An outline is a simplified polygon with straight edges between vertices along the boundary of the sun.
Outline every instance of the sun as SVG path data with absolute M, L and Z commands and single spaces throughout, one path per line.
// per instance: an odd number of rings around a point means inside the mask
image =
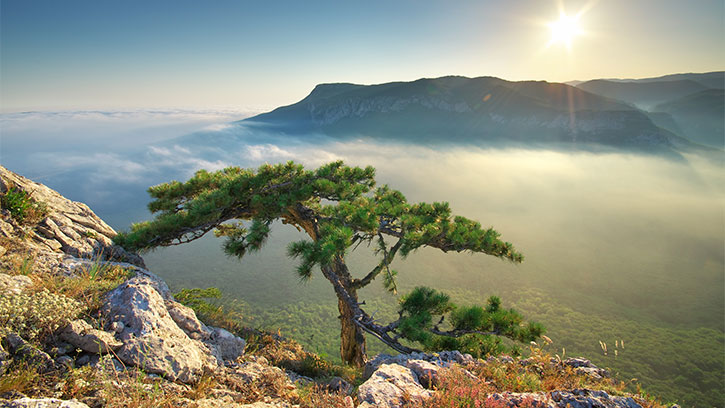
M 548 45 L 559 44 L 565 45 L 567 48 L 571 48 L 571 44 L 573 39 L 582 32 L 582 31 L 579 25 L 579 15 L 573 16 L 569 16 L 562 12 L 558 21 L 553 22 L 548 24 L 551 31 L 551 37 Z

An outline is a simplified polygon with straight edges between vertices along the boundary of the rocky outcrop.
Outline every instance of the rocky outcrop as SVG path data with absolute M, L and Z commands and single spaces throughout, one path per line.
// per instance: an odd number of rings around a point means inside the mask
M 245 341 L 223 329 L 208 328 L 198 320 L 193 310 L 175 301 L 166 284 L 144 268 L 144 262 L 139 256 L 113 244 L 114 230 L 90 210 L 85 204 L 71 201 L 49 188 L 18 175 L 0 166 L 0 194 L 5 194 L 11 189 L 24 191 L 45 209 L 43 218 L 30 225 L 21 225 L 4 209 L 0 215 L 0 235 L 17 247 L 15 251 L 24 259 L 33 259 L 32 268 L 35 273 L 43 272 L 53 275 L 73 276 L 97 263 L 119 266 L 134 272 L 136 276 L 109 293 L 102 311 L 106 331 L 95 328 L 83 320 L 72 321 L 58 333 L 60 342 L 51 350 L 59 365 L 92 365 L 100 360 L 99 355 L 112 352 L 127 366 L 138 366 L 172 380 L 191 382 L 204 372 L 216 370 L 227 360 L 233 360 L 243 354 Z M 48 354 L 31 346 L 15 347 L 15 343 L 25 342 L 15 334 L 5 338 L 10 354 L 15 355 L 22 350 L 37 359 L 42 359 L 50 370 L 55 363 Z M 0 293 L 19 293 L 33 283 L 28 277 L 0 274 Z M 4 251 L 1 262 L 8 262 Z M 84 351 L 77 355 L 76 348 Z
M 35 250 L 43 253 L 44 262 L 38 264 L 50 268 L 62 262 L 63 255 L 81 258 L 127 262 L 143 267 L 143 260 L 137 255 L 126 251 L 112 242 L 116 232 L 93 212 L 87 205 L 69 200 L 50 188 L 14 173 L 0 166 L 0 193 L 5 193 L 12 188 L 26 192 L 32 199 L 43 204 L 47 210 L 47 215 L 34 226 L 26 227 L 19 225 L 8 217 L 0 217 L 0 235 L 10 238 L 20 236 L 30 236 L 26 243 Z
M 358 398 L 362 402 L 359 408 L 370 408 L 374 407 L 389 408 L 402 408 L 407 402 L 416 401 L 420 402 L 428 398 L 432 395 L 431 391 L 424 388 L 420 383 L 416 374 L 410 369 L 397 364 L 382 364 L 372 375 L 369 379 L 362 384 L 358 389 Z
M 209 329 L 196 318 L 192 310 L 174 301 L 164 283 L 147 276 L 138 276 L 127 281 L 111 292 L 102 311 L 108 322 L 108 329 L 113 331 L 123 344 L 116 353 L 123 362 L 129 365 L 142 367 L 149 372 L 163 375 L 169 379 L 190 382 L 205 372 L 215 370 L 226 359 L 235 359 L 243 352 L 244 342 L 230 333 Z

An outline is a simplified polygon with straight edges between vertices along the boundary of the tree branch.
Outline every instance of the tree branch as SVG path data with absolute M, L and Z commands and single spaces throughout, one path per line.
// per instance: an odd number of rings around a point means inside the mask
M 353 288 L 358 289 L 366 286 L 372 282 L 384 269 L 390 274 L 389 266 L 398 251 L 402 245 L 402 239 L 398 239 L 395 245 L 389 251 L 383 248 L 384 254 L 383 258 L 377 266 L 362 279 L 356 279 L 352 281 Z M 383 240 L 382 234 L 378 233 L 379 238 Z

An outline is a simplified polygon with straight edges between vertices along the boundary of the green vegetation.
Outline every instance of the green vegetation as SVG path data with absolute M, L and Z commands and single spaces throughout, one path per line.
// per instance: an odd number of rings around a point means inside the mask
M 44 218 L 47 214 L 48 210 L 46 204 L 33 199 L 30 194 L 13 186 L 9 188 L 7 192 L 0 197 L 0 204 L 10 212 L 11 217 L 21 224 L 35 224 Z
M 222 296 L 221 292 L 218 288 L 212 287 L 204 289 L 197 288 L 189 289 L 183 289 L 174 294 L 174 298 L 179 302 L 193 309 L 199 319 L 205 323 L 213 326 L 223 328 L 232 332 L 239 332 L 243 330 L 243 316 L 238 303 L 234 304 L 229 303 L 223 304 L 219 302 Z
M 341 162 L 334 162 L 313 170 L 306 170 L 300 165 L 290 162 L 285 164 L 261 166 L 258 170 L 231 167 L 212 173 L 202 170 L 185 183 L 174 181 L 148 188 L 153 200 L 148 208 L 157 215 L 153 220 L 133 225 L 130 232 L 117 235 L 114 241 L 130 250 L 148 250 L 161 246 L 177 245 L 197 240 L 213 230 L 217 237 L 225 237 L 224 248 L 226 254 L 240 258 L 263 247 L 269 236 L 272 222 L 280 220 L 306 233 L 310 239 L 292 242 L 288 247 L 288 255 L 299 260 L 297 272 L 301 280 L 309 280 L 316 267 L 330 283 L 338 300 L 341 329 L 341 358 L 346 363 L 361 366 L 366 360 L 366 341 L 364 333 L 368 333 L 399 352 L 413 352 L 416 346 L 428 350 L 456 347 L 480 355 L 501 351 L 505 344 L 490 336 L 501 336 L 522 342 L 534 340 L 543 333 L 543 326 L 534 323 L 526 324 L 517 312 L 500 308 L 500 300 L 491 297 L 487 306 L 461 308 L 450 302 L 446 295 L 430 288 L 418 287 L 401 299 L 397 319 L 384 326 L 364 310 L 357 293 L 381 276 L 385 288 L 392 293 L 398 293 L 397 272 L 390 267 L 396 255 L 407 256 L 420 248 L 428 247 L 447 252 L 483 253 L 518 263 L 524 258 L 512 245 L 499 239 L 500 234 L 491 228 L 485 229 L 477 222 L 453 215 L 447 203 L 408 203 L 402 193 L 385 186 L 375 189 L 374 168 L 347 167 Z M 345 257 L 361 245 L 374 248 L 377 263 L 366 275 L 357 278 L 349 271 Z
M 514 291 L 510 297 L 515 300 L 515 305 L 529 315 L 546 322 L 549 333 L 559 347 L 566 348 L 566 354 L 572 356 L 584 355 L 599 366 L 608 368 L 613 374 L 622 379 L 637 379 L 629 385 L 630 391 L 636 391 L 641 387 L 648 393 L 666 401 L 677 402 L 683 406 L 712 407 L 722 406 L 725 399 L 725 363 L 722 358 L 722 351 L 725 347 L 725 336 L 722 331 L 702 327 L 694 329 L 683 327 L 662 327 L 655 322 L 645 323 L 612 314 L 608 316 L 594 315 L 564 306 L 543 295 L 541 290 Z M 608 352 L 604 354 L 600 341 L 606 343 Z M 597 330 L 585 330 L 590 326 Z

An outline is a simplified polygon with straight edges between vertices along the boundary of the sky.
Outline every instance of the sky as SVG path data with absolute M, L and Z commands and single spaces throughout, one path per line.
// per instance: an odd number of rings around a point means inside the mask
M 453 75 L 495 76 L 511 80 L 545 80 L 558 82 L 599 78 L 642 78 L 680 72 L 707 72 L 725 69 L 725 8 L 723 0 L 593 0 L 427 1 L 418 0 L 349 2 L 345 1 L 275 1 L 95 0 L 0 0 L 0 111 L 155 108 L 161 107 L 192 108 L 226 107 L 263 109 L 294 103 L 305 97 L 317 83 L 342 82 L 369 84 Z M 579 16 L 580 33 L 569 44 L 550 44 L 550 23 L 558 20 L 561 12 Z

